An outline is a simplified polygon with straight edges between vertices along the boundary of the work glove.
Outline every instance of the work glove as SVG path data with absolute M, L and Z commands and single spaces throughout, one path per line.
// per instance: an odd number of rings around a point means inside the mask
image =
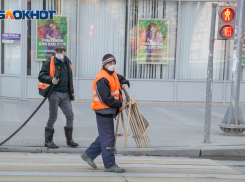
M 52 80 L 52 84 L 55 85 L 57 85 L 59 81 L 60 80 L 55 78 L 55 76 Z
M 128 102 L 127 101 L 123 101 L 122 104 L 121 109 L 123 110 L 128 107 Z
M 123 84 L 122 87 L 128 94 L 129 92 L 129 88 L 127 84 Z
M 75 100 L 75 94 L 74 93 L 72 94 L 73 100 Z

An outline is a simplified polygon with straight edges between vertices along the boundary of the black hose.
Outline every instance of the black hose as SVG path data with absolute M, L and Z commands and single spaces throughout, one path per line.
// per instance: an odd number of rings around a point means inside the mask
M 46 96 L 40 104 L 36 109 L 30 116 L 21 126 L 21 127 L 18 128 L 14 133 L 1 143 L 0 142 L 0 146 L 1 146 L 5 143 L 10 139 L 24 127 L 35 114 L 40 108 L 49 96 L 54 88 L 56 86 L 54 85 L 53 84 L 50 90 Z M 59 67 L 57 72 L 56 79 L 58 79 L 60 73 L 60 69 L 62 68 Z

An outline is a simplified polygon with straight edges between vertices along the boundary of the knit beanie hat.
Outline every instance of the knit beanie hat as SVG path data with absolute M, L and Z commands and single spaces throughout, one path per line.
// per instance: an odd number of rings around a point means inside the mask
M 102 64 L 103 66 L 110 62 L 114 61 L 115 63 L 116 61 L 115 57 L 111 54 L 107 54 L 103 57 L 102 62 Z

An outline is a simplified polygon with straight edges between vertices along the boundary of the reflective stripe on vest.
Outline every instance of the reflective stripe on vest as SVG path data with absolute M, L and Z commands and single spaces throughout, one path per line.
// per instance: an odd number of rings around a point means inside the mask
M 51 57 L 50 66 L 49 75 L 50 77 L 54 77 L 55 73 L 55 67 L 54 60 L 54 56 Z M 43 90 L 47 89 L 51 84 L 50 84 L 39 82 L 38 87 L 39 88 Z
M 100 101 L 100 99 L 98 98 L 93 98 L 93 101 Z M 113 97 L 117 100 L 119 100 L 119 97 Z
M 115 97 L 114 95 L 121 93 L 119 92 L 121 91 L 117 90 L 113 92 L 111 92 L 111 95 L 117 100 L 119 100 L 119 97 Z M 99 98 L 93 98 L 94 101 L 100 101 Z M 94 93 L 92 94 L 98 96 L 96 91 L 91 91 Z

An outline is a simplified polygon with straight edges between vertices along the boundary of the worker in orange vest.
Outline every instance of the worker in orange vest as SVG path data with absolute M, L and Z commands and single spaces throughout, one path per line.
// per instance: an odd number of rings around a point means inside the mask
M 91 108 L 95 111 L 99 136 L 96 139 L 84 153 L 82 153 L 81 158 L 85 161 L 92 167 L 96 169 L 97 167 L 93 160 L 102 152 L 102 156 L 105 169 L 103 170 L 106 172 L 116 172 L 120 173 L 125 172 L 125 169 L 118 167 L 115 162 L 114 149 L 115 136 L 114 135 L 114 124 L 113 120 L 117 115 L 120 112 L 128 106 L 127 101 L 123 101 L 122 96 L 122 91 L 121 87 L 127 91 L 130 85 L 128 80 L 127 80 L 122 76 L 116 73 L 115 68 L 116 64 L 116 60 L 114 56 L 110 54 L 106 54 L 103 58 L 102 63 L 102 68 L 97 75 L 93 83 L 92 91 L 93 93 L 93 97 L 91 105 Z
M 54 128 L 54 124 L 57 118 L 58 112 L 58 106 L 60 107 L 66 117 L 66 127 L 64 127 L 65 134 L 67 143 L 68 146 L 75 147 L 79 145 L 72 140 L 73 125 L 74 115 L 72 108 L 71 100 L 75 99 L 73 84 L 73 72 L 72 68 L 71 63 L 67 56 L 65 56 L 66 52 L 66 46 L 63 44 L 57 44 L 55 47 L 55 51 L 56 55 L 46 60 L 43 65 L 38 77 L 39 81 L 40 81 L 38 85 L 39 90 L 39 94 L 45 98 L 53 83 L 55 86 L 52 92 L 48 98 L 49 102 L 49 118 L 47 124 L 45 128 L 45 146 L 51 148 L 59 148 L 53 141 Z M 55 78 L 58 67 L 62 67 L 61 68 L 60 74 L 58 79 Z

